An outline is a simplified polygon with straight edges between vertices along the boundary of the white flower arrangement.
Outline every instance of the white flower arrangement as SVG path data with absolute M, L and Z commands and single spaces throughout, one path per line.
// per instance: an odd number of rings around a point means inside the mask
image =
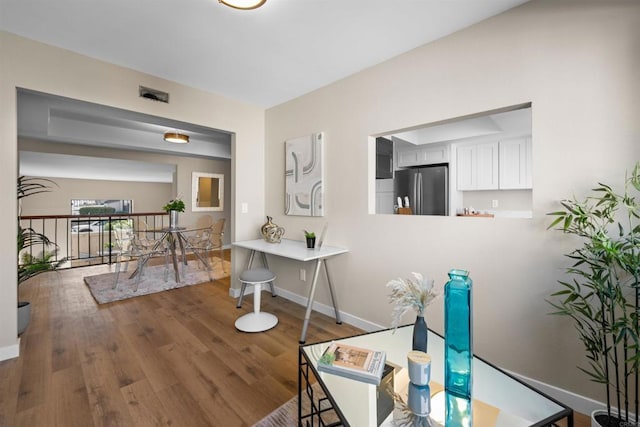
M 391 280 L 385 285 L 392 290 L 389 296 L 389 301 L 395 304 L 392 315 L 393 319 L 392 326 L 395 330 L 399 325 L 402 316 L 411 309 L 415 309 L 419 316 L 423 316 L 425 308 L 439 295 L 434 288 L 434 280 L 425 278 L 420 273 L 412 272 L 413 278 L 406 279 L 400 278 Z

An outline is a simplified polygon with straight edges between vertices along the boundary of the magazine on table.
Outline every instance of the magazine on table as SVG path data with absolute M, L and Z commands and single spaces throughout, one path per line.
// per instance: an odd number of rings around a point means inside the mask
M 376 351 L 334 342 L 329 345 L 318 362 L 317 367 L 318 371 L 325 372 L 361 381 L 379 386 L 386 361 L 386 353 L 383 351 Z

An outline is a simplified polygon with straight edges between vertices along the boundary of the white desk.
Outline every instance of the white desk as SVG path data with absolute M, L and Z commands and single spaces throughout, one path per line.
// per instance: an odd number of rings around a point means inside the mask
M 249 270 L 252 266 L 256 252 L 260 252 L 265 267 L 268 268 L 267 258 L 265 254 L 269 254 L 300 261 L 316 261 L 311 286 L 309 291 L 305 317 L 300 339 L 300 343 L 304 343 L 311 313 L 319 274 L 322 266 L 324 265 L 328 285 L 337 323 L 342 324 L 340 316 L 337 300 L 333 286 L 327 262 L 327 258 L 348 252 L 347 248 L 333 247 L 324 245 L 320 248 L 308 249 L 305 242 L 286 239 L 282 239 L 281 243 L 269 243 L 262 239 L 255 239 L 246 241 L 232 242 L 233 246 L 251 250 L 248 265 Z

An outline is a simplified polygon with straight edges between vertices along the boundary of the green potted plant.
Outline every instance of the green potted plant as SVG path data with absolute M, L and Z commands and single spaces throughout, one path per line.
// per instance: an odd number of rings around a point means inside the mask
M 316 236 L 314 232 L 310 232 L 306 230 L 303 230 L 305 234 L 306 241 L 307 247 L 311 249 L 315 247 L 315 244 Z
M 22 198 L 41 193 L 50 191 L 50 184 L 56 184 L 52 181 L 42 178 L 28 178 L 20 175 L 17 180 L 17 197 L 19 205 L 17 245 L 17 280 L 18 286 L 36 275 L 59 268 L 66 260 L 66 258 L 56 259 L 57 247 L 47 236 L 29 227 L 22 227 L 20 223 L 20 202 Z M 30 303 L 26 301 L 18 301 L 18 334 L 20 335 L 27 327 L 30 319 L 31 307 Z M 31 248 L 43 248 L 39 254 L 33 255 Z M 45 250 L 49 247 L 53 247 L 53 250 Z
M 185 204 L 183 200 L 179 197 L 177 197 L 164 205 L 162 209 L 170 214 L 170 221 L 169 228 L 178 228 L 178 212 L 184 212 L 185 208 Z
M 587 365 L 577 367 L 593 381 L 602 385 L 606 390 L 606 411 L 595 411 L 592 415 L 592 426 L 602 426 L 635 425 L 635 420 L 630 420 L 630 413 L 638 414 L 638 403 L 637 392 L 640 357 L 638 351 L 640 332 L 639 324 L 640 278 L 640 201 L 636 199 L 640 194 L 640 162 L 637 162 L 630 176 L 626 176 L 623 192 L 617 192 L 609 185 L 599 183 L 584 200 L 562 200 L 563 210 L 550 213 L 556 219 L 548 226 L 578 237 L 583 244 L 565 255 L 573 262 L 566 270 L 570 279 L 559 281 L 561 289 L 553 294 L 550 303 L 556 310 L 553 314 L 571 317 L 586 351 Z M 631 409 L 629 399 L 636 400 Z

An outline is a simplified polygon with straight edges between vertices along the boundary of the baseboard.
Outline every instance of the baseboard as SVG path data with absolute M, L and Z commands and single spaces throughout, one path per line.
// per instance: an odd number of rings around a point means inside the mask
M 0 348 L 0 361 L 6 360 L 18 357 L 19 356 L 20 342 L 20 338 L 18 338 L 17 343 L 9 346 L 1 347 Z
M 603 403 L 587 397 L 560 388 L 534 379 L 529 378 L 514 372 L 508 371 L 509 373 L 538 390 L 570 407 L 575 411 L 584 414 L 589 415 L 595 410 L 606 409 L 606 405 Z
M 340 311 L 341 319 L 344 322 L 369 332 L 376 331 L 384 328 L 383 326 L 376 324 L 352 315 L 346 312 Z M 308 298 L 302 296 L 288 290 L 280 288 L 276 286 L 275 289 L 276 295 L 306 307 Z M 312 308 L 313 310 L 331 317 L 335 316 L 333 307 L 319 302 L 315 301 Z M 240 294 L 240 288 L 229 288 L 229 295 L 234 298 L 238 298 Z M 245 293 L 245 299 L 248 295 L 253 294 L 253 286 L 247 286 Z M 268 288 L 262 290 L 268 291 Z
M 354 326 L 369 332 L 380 330 L 385 328 L 383 326 L 376 324 L 340 310 L 340 315 L 343 322 Z M 287 290 L 276 287 L 276 294 L 279 296 L 303 306 L 307 305 L 308 298 L 302 296 Z M 325 304 L 314 301 L 313 310 L 326 315 L 333 318 L 335 315 L 333 307 Z

